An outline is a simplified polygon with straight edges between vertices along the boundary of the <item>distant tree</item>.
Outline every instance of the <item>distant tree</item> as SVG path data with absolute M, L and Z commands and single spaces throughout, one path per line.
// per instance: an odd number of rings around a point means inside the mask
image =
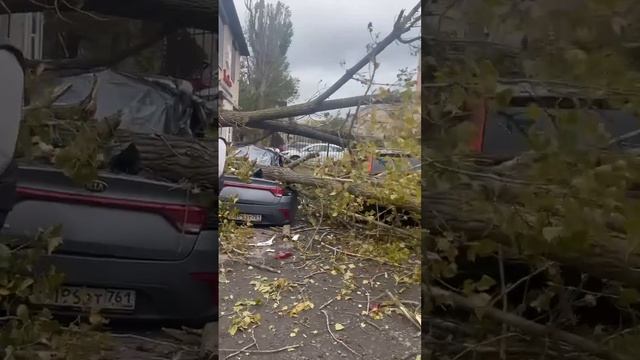
M 251 52 L 251 56 L 242 64 L 240 84 L 240 106 L 245 110 L 256 110 L 280 105 L 296 98 L 298 94 L 298 80 L 291 76 L 286 55 L 293 36 L 293 26 L 291 20 L 291 11 L 286 5 L 279 1 L 275 4 L 267 3 L 263 0 L 255 2 L 248 0 L 244 3 L 248 11 L 248 17 L 245 28 L 246 35 Z

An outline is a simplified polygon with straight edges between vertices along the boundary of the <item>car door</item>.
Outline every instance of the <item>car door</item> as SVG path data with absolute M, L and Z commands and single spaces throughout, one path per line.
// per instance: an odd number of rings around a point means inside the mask
M 330 158 L 335 159 L 339 159 L 342 157 L 344 149 L 336 145 L 329 145 L 328 148 L 329 148 L 328 155 Z

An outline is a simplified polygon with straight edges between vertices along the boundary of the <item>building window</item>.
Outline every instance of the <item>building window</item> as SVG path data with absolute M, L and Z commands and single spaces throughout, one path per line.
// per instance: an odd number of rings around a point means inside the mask
M 231 78 L 234 83 L 236 79 L 235 77 L 237 69 L 237 59 L 238 55 L 236 50 L 235 47 L 232 47 L 231 56 Z

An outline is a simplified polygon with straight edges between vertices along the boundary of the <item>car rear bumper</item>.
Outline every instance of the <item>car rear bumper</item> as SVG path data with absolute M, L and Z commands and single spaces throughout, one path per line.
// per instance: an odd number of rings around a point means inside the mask
M 295 195 L 283 197 L 281 201 L 276 203 L 267 205 L 261 204 L 252 204 L 239 202 L 235 204 L 241 214 L 256 214 L 262 216 L 262 220 L 255 224 L 259 225 L 272 226 L 277 226 L 291 224 L 295 218 L 297 207 L 297 199 Z
M 45 265 L 53 265 L 57 270 L 65 275 L 64 285 L 100 288 L 131 289 L 136 291 L 136 303 L 134 311 L 106 310 L 101 311 L 108 318 L 118 320 L 171 320 L 189 322 L 206 322 L 217 318 L 217 305 L 218 301 L 217 286 L 218 257 L 217 250 L 217 231 L 207 231 L 201 233 L 194 249 L 186 259 L 178 261 L 156 261 L 129 259 L 90 257 L 61 254 L 55 254 L 45 258 Z M 77 313 L 77 310 L 69 308 L 58 308 L 53 311 L 62 315 Z

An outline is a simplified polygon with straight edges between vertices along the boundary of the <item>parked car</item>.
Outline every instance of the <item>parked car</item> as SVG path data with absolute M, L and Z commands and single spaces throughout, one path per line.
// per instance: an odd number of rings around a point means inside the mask
M 514 94 L 508 107 L 500 109 L 492 109 L 484 102 L 467 108 L 472 115 L 466 120 L 473 122 L 477 128 L 477 132 L 471 144 L 473 150 L 485 156 L 501 159 L 511 158 L 531 148 L 528 135 L 530 129 L 549 134 L 556 132 L 555 127 L 547 116 L 542 116 L 537 119 L 531 119 L 528 106 L 535 103 L 543 109 L 565 111 L 575 108 L 575 99 L 580 93 L 580 89 L 562 88 L 545 85 L 532 85 L 526 82 L 518 85 L 507 85 L 512 89 Z M 589 111 L 597 117 L 611 137 L 615 138 L 639 129 L 640 125 L 636 116 L 629 112 L 610 106 L 605 99 L 591 99 L 592 105 Z M 640 147 L 640 134 L 636 134 L 618 143 L 616 148 L 635 148 Z
M 283 151 L 287 151 L 294 150 L 299 151 L 310 144 L 303 142 L 295 142 L 284 146 Z
M 237 176 L 224 175 L 223 182 L 220 194 L 221 199 L 230 199 L 234 197 L 238 198 L 235 204 L 240 214 L 236 220 L 241 221 L 250 221 L 253 225 L 272 226 L 279 226 L 292 223 L 295 218 L 296 211 L 298 206 L 298 201 L 296 192 L 290 188 L 284 187 L 273 181 L 255 177 L 251 178 L 249 182 L 243 182 Z
M 345 149 L 339 146 L 332 144 L 314 144 L 306 146 L 300 150 L 289 150 L 282 152 L 282 156 L 283 155 L 292 161 L 302 158 L 312 153 L 318 153 L 318 157 L 308 161 L 311 163 L 324 161 L 328 159 L 340 159 L 344 154 Z
M 420 165 L 420 160 L 403 151 L 383 149 L 377 149 L 374 155 L 369 156 L 367 163 L 369 175 L 375 176 L 387 171 L 398 164 L 398 160 L 404 161 L 406 165 L 408 165 L 411 171 L 415 170 L 416 166 Z
M 189 195 L 173 183 L 149 180 L 136 176 L 101 173 L 98 179 L 85 188 L 77 186 L 59 170 L 45 166 L 19 166 L 18 201 L 8 216 L 3 234 L 27 241 L 35 236 L 38 230 L 62 224 L 63 243 L 53 254 L 43 259 L 43 265 L 52 265 L 66 277 L 64 283 L 50 304 L 58 314 L 74 314 L 83 303 L 81 295 L 88 296 L 88 305 L 101 308 L 107 317 L 115 319 L 160 320 L 176 320 L 189 323 L 202 323 L 217 318 L 217 254 L 218 250 L 217 213 L 190 201 Z
M 43 257 L 39 266 L 45 268 L 53 266 L 64 275 L 64 284 L 47 303 L 56 314 L 76 315 L 81 308 L 98 307 L 110 319 L 172 320 L 190 324 L 202 324 L 217 318 L 218 286 L 218 223 L 217 212 L 198 203 L 181 187 L 174 183 L 147 179 L 136 175 L 101 172 L 98 178 L 84 187 L 78 186 L 60 170 L 44 165 L 20 164 L 18 171 L 17 200 L 13 209 L 8 215 L 1 235 L 27 243 L 42 229 L 61 224 L 63 242 L 52 254 Z M 107 71 L 95 76 L 91 73 L 62 80 L 75 85 L 53 105 L 76 104 L 87 96 L 87 84 L 99 77 L 103 78 L 102 86 L 108 88 L 116 83 L 120 92 L 98 91 L 97 106 L 102 115 L 128 108 L 121 126 L 142 132 L 155 131 L 184 136 L 197 135 L 201 121 L 186 117 L 174 109 L 199 106 L 194 99 L 185 98 L 184 94 L 141 78 Z M 226 147 L 219 140 L 218 145 L 223 169 Z M 130 100 L 146 95 L 144 104 Z M 150 106 L 158 111 L 149 114 Z M 148 117 L 134 117 L 140 113 Z M 132 126 L 132 117 L 138 121 Z
M 233 157 L 245 157 L 251 161 L 255 161 L 257 165 L 262 166 L 283 166 L 284 162 L 284 157 L 278 152 L 274 150 L 253 145 L 247 145 L 249 146 L 244 146 L 237 149 L 233 152 Z

